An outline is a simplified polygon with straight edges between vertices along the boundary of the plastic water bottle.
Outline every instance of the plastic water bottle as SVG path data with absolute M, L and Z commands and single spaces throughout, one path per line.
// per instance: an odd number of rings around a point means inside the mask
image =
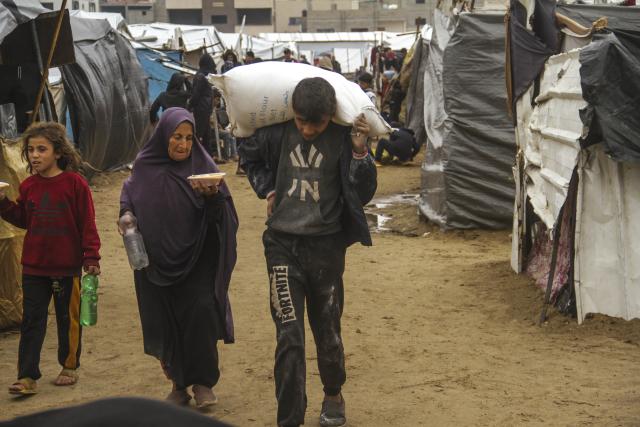
M 123 233 L 123 239 L 128 258 L 129 263 L 132 269 L 137 270 L 143 269 L 149 265 L 148 255 L 147 255 L 142 235 L 139 232 L 137 228 L 137 219 L 132 213 L 127 212 L 119 219 L 119 226 Z
M 98 286 L 98 280 L 97 276 L 87 274 L 82 279 L 81 290 L 80 313 L 80 324 L 83 326 L 92 326 L 97 323 L 98 311 L 97 313 L 98 296 L 97 292 Z

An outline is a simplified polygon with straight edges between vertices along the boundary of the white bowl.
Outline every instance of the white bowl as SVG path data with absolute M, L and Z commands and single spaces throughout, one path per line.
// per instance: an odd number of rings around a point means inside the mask
M 0 189 L 2 189 L 10 186 L 10 184 L 5 182 L 0 181 Z
M 199 182 L 209 186 L 212 185 L 218 185 L 227 173 L 221 172 L 217 172 L 219 173 L 214 173 L 194 175 L 188 177 L 187 179 L 192 181 Z

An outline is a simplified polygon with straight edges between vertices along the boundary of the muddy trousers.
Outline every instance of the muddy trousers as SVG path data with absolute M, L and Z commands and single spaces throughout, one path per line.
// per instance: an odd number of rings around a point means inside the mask
M 81 334 L 82 330 L 79 322 L 80 306 L 80 277 L 67 277 L 55 278 L 40 276 L 23 275 L 23 316 L 19 346 L 18 363 L 18 378 L 28 377 L 37 380 L 42 376 L 39 367 L 40 355 L 46 332 L 49 303 L 53 295 L 56 315 L 58 338 L 58 362 L 65 368 L 74 369 L 78 368 L 81 351 Z
M 303 424 L 307 401 L 305 386 L 306 377 L 304 312 L 306 300 L 308 320 L 315 340 L 319 373 L 326 395 L 338 395 L 346 379 L 340 321 L 343 309 L 344 295 L 342 278 L 344 267 L 346 247 L 342 233 L 325 236 L 297 236 L 266 229 L 263 239 L 270 283 L 271 313 L 276 327 L 277 339 L 274 374 L 278 406 L 277 421 L 279 426 L 296 426 Z

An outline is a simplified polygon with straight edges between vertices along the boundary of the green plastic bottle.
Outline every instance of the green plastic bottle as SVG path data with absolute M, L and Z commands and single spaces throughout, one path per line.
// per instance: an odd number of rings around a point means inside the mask
M 83 326 L 94 326 L 97 322 L 98 314 L 97 310 L 98 298 L 98 277 L 96 276 L 87 274 L 82 278 L 81 293 L 80 316 L 80 324 Z

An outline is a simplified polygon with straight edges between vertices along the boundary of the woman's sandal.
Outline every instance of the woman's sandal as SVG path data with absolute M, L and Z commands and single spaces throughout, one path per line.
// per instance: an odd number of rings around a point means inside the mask
M 192 389 L 197 408 L 202 409 L 214 405 L 218 402 L 217 396 L 216 396 L 211 388 L 201 385 L 193 385 Z
M 79 378 L 77 372 L 73 369 L 63 368 L 54 382 L 54 385 L 59 386 L 70 386 L 76 384 Z M 61 381 L 62 378 L 69 378 L 70 380 Z
M 18 379 L 18 380 L 9 387 L 9 393 L 16 395 L 32 395 L 37 393 L 37 385 L 36 381 L 28 377 Z
M 173 390 L 169 393 L 165 399 L 166 401 L 174 404 L 180 406 L 187 406 L 192 398 L 190 394 L 184 389 L 181 390 Z

